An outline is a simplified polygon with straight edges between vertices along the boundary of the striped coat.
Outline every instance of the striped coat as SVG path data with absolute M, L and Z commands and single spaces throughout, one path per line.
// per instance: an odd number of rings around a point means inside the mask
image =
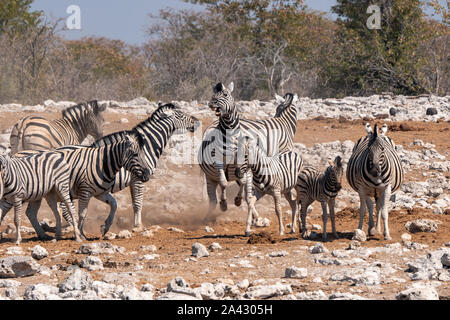
M 283 194 L 290 204 L 292 211 L 292 224 L 291 233 L 295 232 L 298 199 L 292 199 L 291 191 L 296 187 L 297 179 L 303 164 L 303 160 L 299 153 L 293 150 L 280 152 L 272 156 L 267 156 L 266 152 L 257 145 L 255 141 L 250 139 L 241 143 L 238 152 L 238 156 L 240 156 L 243 148 L 244 161 L 236 170 L 236 175 L 239 177 L 246 175 L 246 187 L 249 206 L 246 230 L 246 235 L 251 234 L 251 221 L 254 216 L 255 204 L 256 200 L 267 194 L 271 195 L 274 199 L 275 204 L 275 208 L 279 223 L 279 234 L 284 235 L 284 227 L 282 222 L 281 195 Z M 254 196 L 252 191 L 254 186 L 258 192 L 258 196 Z
M 346 173 L 347 179 L 350 185 L 360 195 L 360 218 L 358 228 L 362 229 L 363 218 L 367 208 L 369 212 L 369 235 L 375 235 L 373 219 L 373 204 L 370 197 L 374 197 L 376 203 L 377 217 L 377 232 L 381 233 L 381 217 L 383 218 L 384 230 L 384 238 L 388 240 L 391 239 L 388 226 L 388 206 L 391 194 L 400 188 L 403 181 L 404 174 L 400 159 L 395 149 L 395 144 L 392 139 L 386 136 L 387 126 L 383 125 L 380 132 L 376 123 L 373 132 L 369 124 L 366 125 L 367 136 L 359 139 L 355 145 L 351 156 L 349 160 Z
M 150 170 L 152 174 L 156 168 L 159 159 L 173 134 L 179 134 L 187 131 L 193 132 L 199 127 L 200 123 L 198 119 L 183 112 L 174 105 L 169 103 L 164 105 L 160 104 L 157 110 L 154 111 L 151 117 L 135 126 L 132 130 L 117 132 L 106 136 L 101 139 L 96 141 L 92 146 L 104 146 L 122 140 L 126 134 L 139 135 L 143 140 L 143 159 Z M 121 169 L 116 176 L 110 190 L 111 193 L 117 192 L 130 186 L 135 219 L 135 226 L 142 226 L 142 220 L 141 215 L 143 203 L 143 196 L 144 184 L 138 180 L 134 180 L 128 171 Z M 116 206 L 114 199 L 108 199 L 107 203 L 111 206 Z M 104 231 L 106 233 L 110 227 L 106 227 Z
M 44 152 L 22 157 L 9 157 L 0 155 L 0 206 L 1 216 L 0 225 L 6 215 L 13 206 L 15 210 L 14 220 L 17 232 L 16 244 L 20 244 L 21 240 L 20 229 L 22 206 L 24 202 L 30 202 L 26 211 L 27 217 L 36 216 L 42 199 L 45 198 L 53 212 L 56 220 L 57 230 L 56 237 L 60 239 L 61 233 L 61 221 L 59 213 L 57 209 L 57 201 L 62 201 L 69 210 L 72 219 L 76 222 L 75 209 L 71 201 L 69 192 L 70 184 L 70 169 L 68 165 L 61 154 L 56 152 Z M 79 229 L 74 227 L 75 239 L 81 241 Z M 48 238 L 43 231 L 37 235 L 42 239 Z M 41 228 L 39 224 L 30 220 L 35 228 Z
M 104 121 L 102 113 L 106 108 L 106 104 L 100 105 L 95 100 L 87 103 L 81 103 L 75 106 L 70 107 L 62 111 L 62 118 L 50 121 L 42 117 L 32 116 L 28 116 L 23 118 L 16 123 L 13 128 L 10 137 L 11 155 L 23 150 L 52 150 L 65 145 L 79 145 L 89 134 L 96 139 L 102 138 Z
M 341 160 L 341 157 L 337 156 L 334 161 L 330 161 L 330 165 L 323 173 L 311 167 L 307 167 L 302 170 L 298 176 L 296 190 L 300 200 L 301 206 L 301 217 L 302 235 L 305 239 L 307 235 L 306 221 L 307 209 L 314 201 L 318 201 L 321 203 L 322 209 L 323 230 L 322 239 L 326 241 L 327 235 L 326 231 L 328 214 L 327 211 L 327 204 L 329 209 L 332 225 L 333 236 L 338 237 L 335 225 L 335 198 L 342 187 L 343 167 Z
M 241 135 L 253 138 L 269 156 L 281 151 L 291 150 L 293 143 L 293 138 L 295 134 L 297 118 L 297 109 L 295 104 L 297 97 L 291 94 L 287 94 L 284 99 L 279 97 L 276 100 L 283 101 L 277 109 L 276 117 L 265 120 L 254 120 L 240 119 L 234 100 L 231 94 L 234 88 L 233 82 L 227 87 L 220 83 L 213 87 L 214 94 L 209 104 L 210 109 L 220 118 L 210 125 L 204 132 L 202 144 L 198 156 L 199 165 L 205 175 L 209 205 L 209 215 L 214 210 L 217 204 L 217 197 L 216 190 L 219 185 L 221 190 L 220 199 L 220 206 L 223 211 L 227 210 L 226 190 L 227 182 L 237 180 L 241 187 L 234 202 L 237 206 L 241 205 L 245 183 L 235 176 L 236 164 L 237 159 L 236 154 L 238 147 L 233 141 Z M 254 213 L 258 215 L 255 209 Z

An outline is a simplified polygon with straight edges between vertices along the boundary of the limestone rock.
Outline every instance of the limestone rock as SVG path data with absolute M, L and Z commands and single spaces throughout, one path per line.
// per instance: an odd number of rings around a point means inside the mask
M 38 272 L 40 265 L 33 260 L 30 256 L 9 256 L 11 257 L 0 258 L 0 278 L 14 278 L 31 276 Z

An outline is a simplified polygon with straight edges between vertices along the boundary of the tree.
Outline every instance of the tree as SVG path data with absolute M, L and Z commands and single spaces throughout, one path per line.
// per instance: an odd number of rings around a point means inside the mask
M 2 0 L 0 3 L 0 33 L 7 33 L 11 36 L 17 33 L 21 33 L 25 32 L 27 28 L 31 27 L 36 26 L 41 23 L 41 19 L 43 15 L 43 11 L 30 11 L 33 0 Z

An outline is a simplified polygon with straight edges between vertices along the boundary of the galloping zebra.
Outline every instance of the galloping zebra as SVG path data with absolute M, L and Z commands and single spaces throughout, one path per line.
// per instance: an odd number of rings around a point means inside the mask
M 79 216 L 78 227 L 83 238 L 86 239 L 83 229 L 89 202 L 91 197 L 95 197 L 100 200 L 107 203 L 112 197 L 110 193 L 111 188 L 116 178 L 116 174 L 123 168 L 131 173 L 132 179 L 138 180 L 144 182 L 148 181 L 150 177 L 150 170 L 145 164 L 143 157 L 143 139 L 139 135 L 135 136 L 130 136 L 126 135 L 124 140 L 108 145 L 101 147 L 79 146 L 68 146 L 59 148 L 54 151 L 63 155 L 64 159 L 70 167 L 70 195 L 71 199 L 78 199 L 79 211 Z M 37 221 L 37 216 L 35 215 L 29 218 L 39 236 L 45 232 Z M 73 224 L 70 216 L 68 216 L 65 206 L 61 205 L 64 217 L 69 223 Z M 108 218 L 105 223 L 108 229 L 113 221 L 114 216 Z M 18 154 L 20 155 L 27 154 L 27 151 Z
M 10 137 L 11 155 L 23 150 L 52 150 L 65 145 L 79 145 L 89 135 L 93 136 L 96 140 L 103 136 L 103 129 L 104 121 L 102 113 L 106 108 L 107 104 L 98 105 L 97 101 L 95 100 L 86 103 L 82 103 L 68 108 L 62 111 L 62 118 L 51 121 L 41 117 L 33 116 L 28 116 L 23 118 L 16 123 L 13 128 Z
M 254 215 L 255 207 L 255 202 L 267 194 L 274 196 L 275 208 L 279 224 L 279 234 L 284 235 L 284 228 L 282 220 L 281 199 L 281 194 L 283 194 L 290 204 L 292 211 L 292 218 L 291 233 L 295 233 L 296 221 L 299 199 L 297 193 L 297 199 L 293 199 L 291 192 L 296 186 L 298 176 L 302 168 L 303 162 L 302 157 L 294 150 L 288 151 L 284 151 L 272 156 L 267 156 L 266 152 L 257 145 L 255 140 L 243 138 L 247 140 L 239 144 L 238 156 L 243 155 L 244 160 L 242 165 L 238 165 L 236 169 L 236 175 L 241 178 L 246 174 L 246 184 L 248 208 L 248 214 L 245 234 L 250 236 L 251 230 L 251 222 Z M 252 191 L 254 185 L 256 189 L 256 197 Z
M 358 229 L 362 229 L 363 219 L 367 208 L 369 212 L 369 235 L 375 235 L 373 219 L 373 203 L 370 197 L 374 197 L 376 203 L 377 217 L 377 232 L 381 233 L 381 216 L 383 219 L 385 240 L 391 240 L 388 225 L 388 209 L 391 193 L 395 192 L 401 186 L 403 179 L 403 170 L 400 159 L 395 149 L 395 145 L 391 138 L 386 136 L 387 128 L 386 124 L 383 125 L 380 133 L 376 123 L 373 130 L 368 123 L 366 125 L 367 136 L 359 139 L 353 149 L 352 155 L 349 160 L 346 173 L 347 179 L 351 187 L 359 194 L 360 200 L 360 217 Z
M 296 190 L 301 203 L 301 217 L 302 237 L 305 238 L 307 233 L 306 222 L 306 218 L 307 210 L 310 204 L 317 200 L 321 203 L 322 209 L 323 230 L 322 239 L 326 241 L 327 235 L 326 230 L 328 213 L 327 215 L 327 203 L 329 209 L 332 225 L 332 231 L 334 236 L 338 238 L 335 226 L 335 217 L 334 213 L 335 205 L 335 199 L 342 186 L 343 168 L 341 156 L 337 156 L 334 160 L 329 162 L 330 166 L 324 172 L 320 172 L 310 166 L 303 169 L 298 176 Z
M 44 152 L 22 157 L 8 157 L 0 154 L 0 214 L 1 212 L 0 225 L 9 210 L 14 206 L 14 220 L 17 233 L 16 244 L 19 245 L 21 241 L 20 227 L 22 208 L 23 202 L 29 202 L 26 212 L 27 217 L 36 216 L 43 197 L 45 198 L 55 217 L 56 224 L 60 231 L 55 234 L 58 240 L 61 236 L 61 221 L 59 213 L 57 209 L 57 201 L 63 201 L 66 207 L 69 208 L 70 215 L 73 221 L 77 221 L 75 213 L 75 208 L 71 201 L 69 192 L 70 184 L 70 170 L 69 165 L 65 162 L 62 154 L 55 152 Z M 81 242 L 79 229 L 76 226 L 74 229 L 75 239 Z M 49 237 L 44 234 L 39 234 L 40 239 Z
M 226 88 L 221 82 L 212 88 L 214 93 L 208 106 L 220 118 L 214 122 L 204 131 L 202 144 L 198 156 L 199 165 L 205 176 L 209 201 L 209 216 L 217 206 L 217 196 L 216 191 L 218 184 L 221 190 L 220 201 L 220 206 L 223 212 L 227 210 L 226 188 L 227 182 L 237 180 L 240 188 L 235 200 L 235 205 L 240 207 L 244 191 L 245 182 L 235 176 L 236 162 L 236 152 L 238 147 L 233 141 L 240 135 L 251 137 L 256 140 L 258 145 L 270 156 L 280 151 L 290 150 L 293 145 L 293 139 L 296 130 L 297 114 L 297 109 L 294 104 L 297 99 L 297 95 L 286 94 L 284 99 L 277 96 L 277 100 L 282 103 L 277 109 L 277 117 L 265 120 L 252 120 L 240 119 L 232 94 L 234 87 L 233 82 Z
M 122 140 L 126 134 L 141 136 L 143 140 L 143 158 L 147 166 L 153 172 L 157 165 L 158 160 L 162 154 L 170 138 L 174 134 L 179 134 L 186 131 L 193 132 L 199 127 L 200 123 L 198 119 L 183 112 L 173 104 L 159 104 L 159 106 L 148 119 L 135 126 L 132 130 L 117 132 L 106 136 L 96 142 L 91 146 L 104 146 Z M 117 175 L 110 189 L 111 193 L 117 192 L 130 186 L 135 219 L 135 226 L 138 227 L 142 226 L 141 214 L 143 203 L 143 196 L 144 184 L 137 180 L 133 180 L 129 172 L 121 169 Z M 110 205 L 111 211 L 109 219 L 113 219 L 117 207 L 116 202 L 112 196 L 98 200 L 105 202 Z M 107 224 L 103 231 L 104 235 L 110 228 Z

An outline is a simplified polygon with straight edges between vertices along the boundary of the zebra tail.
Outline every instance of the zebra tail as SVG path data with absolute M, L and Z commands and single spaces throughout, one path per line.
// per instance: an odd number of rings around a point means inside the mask
M 23 143 L 22 139 L 23 135 L 23 130 L 19 129 L 18 127 L 19 123 L 16 123 L 13 128 L 10 137 L 10 143 L 11 155 L 23 150 Z

